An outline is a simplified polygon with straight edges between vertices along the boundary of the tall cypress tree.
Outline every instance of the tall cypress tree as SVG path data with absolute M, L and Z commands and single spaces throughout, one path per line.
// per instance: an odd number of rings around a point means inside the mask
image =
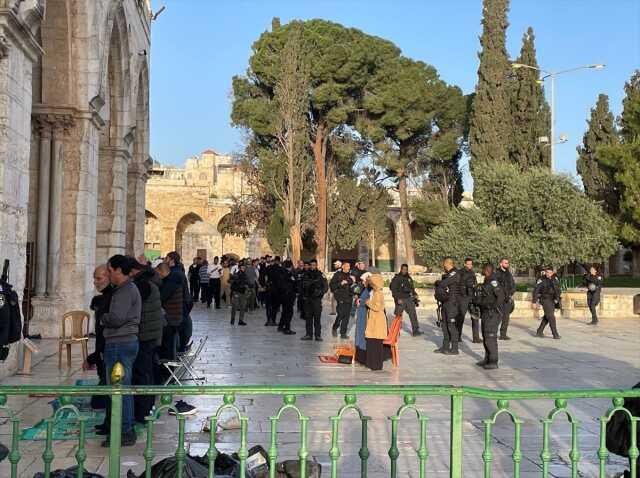
M 480 63 L 469 133 L 469 148 L 473 161 L 483 160 L 506 161 L 509 155 L 510 117 L 509 94 L 508 90 L 509 84 L 508 78 L 510 67 L 508 60 L 506 48 L 506 39 L 508 0 L 483 0 L 483 30 L 480 40 L 482 49 L 479 55 Z
M 613 115 L 609 109 L 609 100 L 607 95 L 600 93 L 595 107 L 591 109 L 591 115 L 588 121 L 588 128 L 583 137 L 583 144 L 577 147 L 578 154 L 577 167 L 578 174 L 581 176 L 586 194 L 593 199 L 602 203 L 604 209 L 610 214 L 615 214 L 618 209 L 619 197 L 615 183 L 612 169 L 598 161 L 597 154 L 597 148 L 604 146 L 611 146 L 619 143 Z
M 511 161 L 525 169 L 536 166 L 543 166 L 550 167 L 550 149 L 548 144 L 541 144 L 538 139 L 542 136 L 550 137 L 550 110 L 544 96 L 544 90 L 539 81 L 539 71 L 527 68 L 521 68 L 515 71 L 511 91 L 511 104 L 512 126 L 511 145 L 509 155 Z M 535 38 L 533 30 L 530 26 L 523 37 L 520 55 L 516 62 L 538 68 L 535 46 Z

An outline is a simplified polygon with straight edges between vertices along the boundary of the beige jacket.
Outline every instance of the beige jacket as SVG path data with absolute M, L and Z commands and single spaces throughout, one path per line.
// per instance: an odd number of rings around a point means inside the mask
M 372 274 L 369 279 L 373 292 L 369 299 L 365 302 L 368 308 L 365 337 L 371 339 L 385 339 L 388 334 L 387 322 L 384 309 L 383 280 L 381 274 Z

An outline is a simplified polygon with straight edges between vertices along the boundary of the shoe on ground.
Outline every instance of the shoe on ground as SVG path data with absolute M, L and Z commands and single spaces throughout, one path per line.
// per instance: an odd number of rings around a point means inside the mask
M 322 337 L 318 337 L 320 336 L 316 337 L 315 336 L 315 341 L 321 342 L 323 341 Z
M 434 353 L 440 353 L 445 354 L 448 349 L 445 349 L 441 347 L 441 348 L 436 349 L 435 348 Z
M 329 315 L 336 315 L 336 312 L 330 312 Z
M 301 338 L 302 341 L 309 341 L 313 340 L 313 337 L 306 335 Z
M 131 431 L 126 433 L 122 433 L 121 438 L 121 447 L 125 447 L 134 446 L 137 440 L 137 436 L 135 430 L 131 430 Z M 102 448 L 108 448 L 111 446 L 109 437 L 101 443 Z
M 474 338 L 472 342 L 475 343 L 482 343 L 482 340 L 478 338 L 475 339 Z
M 599 322 L 597 321 L 592 321 L 587 324 L 589 325 L 598 325 Z
M 332 329 L 332 336 L 334 337 L 338 337 L 338 330 L 336 329 Z
M 457 350 L 447 350 L 441 353 L 448 355 L 459 355 L 459 351 Z
M 543 338 L 545 337 L 543 333 L 541 332 L 537 332 L 536 335 L 536 337 Z
M 340 337 L 342 339 L 347 339 L 349 338 L 347 334 L 341 334 Z
M 247 323 L 243 321 L 239 321 L 238 325 L 241 326 L 246 326 L 247 324 Z
M 483 368 L 486 370 L 492 370 L 497 369 L 499 368 L 497 364 L 493 363 L 491 363 L 483 365 Z
M 278 332 L 283 332 L 284 330 L 285 329 L 281 326 L 278 326 L 277 329 Z
M 198 408 L 187 403 L 182 400 L 180 400 L 175 403 L 175 408 L 177 411 L 177 413 L 172 408 L 169 412 L 170 415 L 175 415 L 177 414 L 187 416 L 185 415 L 192 415 L 198 412 Z
M 416 331 L 412 332 L 412 336 L 415 337 L 422 336 L 423 334 L 423 332 L 418 330 L 419 331 Z
M 557 336 L 553 336 L 553 339 L 561 339 L 561 336 L 559 335 L 555 335 Z
M 508 336 L 504 335 L 505 336 L 501 336 L 500 335 L 499 340 L 510 340 L 512 339 Z
M 235 323 L 232 319 L 230 322 L 230 325 L 235 325 Z
M 483 360 L 476 362 L 476 365 L 482 367 L 486 365 L 487 365 L 487 361 L 486 360 Z
M 100 428 L 95 430 L 95 434 L 98 436 L 108 436 L 109 434 L 109 430 L 106 428 Z
M 294 331 L 289 329 L 287 330 L 283 330 L 283 334 L 286 335 L 294 335 L 297 333 Z

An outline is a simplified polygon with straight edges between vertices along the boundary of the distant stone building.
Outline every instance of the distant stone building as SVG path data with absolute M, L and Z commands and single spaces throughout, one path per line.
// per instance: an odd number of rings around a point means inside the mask
M 268 243 L 261 233 L 257 232 L 245 239 L 239 237 L 219 234 L 220 221 L 229 213 L 234 197 L 241 197 L 250 191 L 239 169 L 230 156 L 219 154 L 212 150 L 206 150 L 198 157 L 188 159 L 183 169 L 154 163 L 150 173 L 146 191 L 145 250 L 148 256 L 162 256 L 175 249 L 189 262 L 196 256 L 211 258 L 216 255 L 231 254 L 241 257 L 258 257 L 271 252 Z M 404 261 L 404 236 L 400 224 L 399 201 L 396 193 L 392 192 L 393 203 L 388 210 L 388 236 L 376 240 L 375 264 L 382 270 L 394 270 Z M 366 241 L 362 241 L 351 250 L 332 250 L 332 259 L 363 260 L 368 263 L 375 262 Z M 417 225 L 411 224 L 414 237 L 418 238 L 420 233 Z M 303 250 L 303 257 L 312 257 L 312 253 Z
M 143 249 L 145 184 L 149 157 L 149 63 L 151 14 L 149 0 L 0 0 L 0 259 L 8 258 L 11 262 L 11 281 L 20 294 L 25 293 L 27 316 L 32 315 L 29 332 L 57 337 L 62 313 L 69 310 L 87 308 L 93 291 L 92 275 L 95 264 L 106 260 L 111 254 L 139 251 Z

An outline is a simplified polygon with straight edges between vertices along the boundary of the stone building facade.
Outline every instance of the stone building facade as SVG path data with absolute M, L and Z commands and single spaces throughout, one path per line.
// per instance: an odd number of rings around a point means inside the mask
M 209 258 L 227 253 L 242 257 L 258 257 L 271 252 L 267 240 L 258 232 L 245 239 L 228 235 L 224 236 L 219 233 L 219 224 L 229 212 L 234 198 L 248 193 L 248 187 L 232 157 L 207 150 L 198 157 L 188 159 L 183 169 L 155 163 L 150 172 L 146 192 L 145 251 L 150 257 L 161 256 L 176 249 L 188 262 L 197 255 Z M 406 262 L 404 251 L 405 242 L 397 194 L 392 192 L 393 202 L 387 211 L 389 235 L 376 241 L 375 261 L 365 240 L 351 250 L 332 251 L 332 259 L 363 260 L 368 263 L 374 262 L 382 270 L 395 270 L 399 264 Z M 303 257 L 312 257 L 311 253 L 303 250 Z
M 24 311 L 31 316 L 28 332 L 57 337 L 61 317 L 64 311 L 87 308 L 93 291 L 92 276 L 94 266 L 115 253 L 143 251 L 145 186 L 149 165 L 149 63 L 151 12 L 150 0 L 0 0 L 0 190 L 0 259 L 8 258 L 11 262 L 11 282 L 28 300 Z

